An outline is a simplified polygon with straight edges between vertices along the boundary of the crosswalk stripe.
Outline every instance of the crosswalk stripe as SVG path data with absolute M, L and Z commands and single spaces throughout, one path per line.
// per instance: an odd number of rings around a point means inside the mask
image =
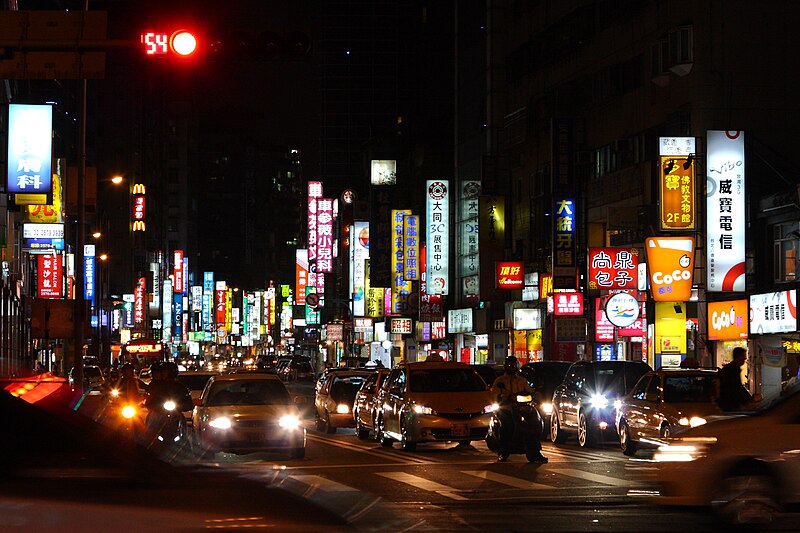
M 617 478 L 602 475 L 575 469 L 551 469 L 548 471 L 567 476 L 603 484 L 623 487 L 627 487 L 631 485 L 629 481 Z
M 304 483 L 314 489 L 319 489 L 328 492 L 354 492 L 359 490 L 320 476 L 312 475 L 292 475 L 288 478 Z
M 553 489 L 554 487 L 544 484 L 533 482 L 526 480 L 489 471 L 481 470 L 475 470 L 473 471 L 462 471 L 462 473 L 472 476 L 503 484 L 520 489 Z
M 379 472 L 378 475 L 424 490 L 434 492 L 455 500 L 466 500 L 468 499 L 456 493 L 459 490 L 427 479 L 402 472 Z

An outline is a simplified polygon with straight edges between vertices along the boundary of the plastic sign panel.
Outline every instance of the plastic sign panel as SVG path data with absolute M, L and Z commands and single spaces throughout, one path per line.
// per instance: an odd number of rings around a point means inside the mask
M 175 250 L 173 253 L 173 269 L 174 289 L 173 289 L 175 293 L 182 293 L 183 289 L 183 250 Z
M 749 312 L 750 324 L 749 331 L 751 335 L 755 334 L 759 335 L 772 333 L 797 332 L 797 307 L 796 289 L 791 290 L 753 295 L 749 299 L 750 308 Z
M 58 174 L 54 173 L 52 177 L 52 185 L 53 191 L 51 204 L 37 205 L 27 205 L 28 221 L 36 223 L 63 223 L 62 215 L 61 186 L 61 182 Z
M 307 206 L 308 257 L 308 261 L 312 262 L 316 261 L 317 257 L 317 202 L 323 195 L 323 186 L 321 182 L 317 181 L 308 181 Z
M 295 293 L 298 297 L 294 303 L 298 305 L 305 305 L 306 290 L 305 289 L 308 284 L 308 279 L 309 265 L 307 249 L 296 249 L 296 266 Z
M 660 168 L 660 226 L 662 230 L 689 230 L 695 228 L 696 211 L 695 200 L 695 166 L 696 142 L 694 137 L 660 137 L 659 142 Z
M 365 302 L 366 278 L 366 261 L 369 257 L 369 223 L 365 221 L 358 221 L 353 224 L 351 243 L 352 251 L 352 263 L 351 267 L 352 285 L 351 291 L 353 296 L 353 315 L 360 317 L 365 316 L 366 307 Z
M 392 259 L 391 314 L 406 314 L 408 307 L 408 298 L 412 289 L 412 282 L 405 279 L 404 272 L 404 263 L 403 259 L 404 255 L 404 233 L 403 235 L 405 217 L 412 214 L 410 210 L 391 210 L 392 224 L 392 241 L 391 245 Z
M 449 233 L 450 229 L 449 218 L 449 182 L 445 180 L 427 180 L 426 185 L 426 225 L 427 261 L 426 267 L 427 281 L 427 293 L 433 295 L 449 295 Z
M 748 337 L 749 315 L 749 302 L 746 298 L 741 300 L 712 302 L 708 302 L 708 340 L 732 340 L 745 339 Z
M 584 315 L 584 307 L 583 294 L 578 292 L 558 292 L 553 294 L 553 302 L 554 306 L 553 310 L 553 314 L 558 315 Z
M 22 193 L 31 194 L 45 194 L 52 191 L 52 107 L 48 105 L 35 105 L 9 104 L 8 134 L 7 183 L 6 192 L 12 194 Z
M 145 199 L 146 189 L 143 184 L 134 184 L 132 190 L 132 231 L 146 231 L 145 221 L 146 209 L 145 211 L 146 203 Z
M 333 206 L 333 200 L 328 198 L 320 198 L 317 202 L 317 257 L 316 262 L 317 268 L 316 272 L 321 273 L 329 273 L 333 272 L 333 224 L 334 219 Z
M 36 223 L 23 223 L 23 237 L 27 239 L 64 239 L 64 224 Z
M 405 318 L 392 317 L 390 320 L 390 333 L 397 334 L 409 334 L 413 333 L 413 320 L 410 318 Z
M 576 244 L 576 202 L 574 198 L 557 198 L 554 203 L 553 230 L 553 245 L 554 249 L 552 256 L 554 289 L 571 289 L 576 288 L 577 249 Z
M 406 215 L 403 220 L 403 260 L 404 264 L 403 269 L 404 280 L 419 280 L 420 274 L 419 251 L 420 247 L 419 216 L 415 215 Z
M 604 310 L 607 320 L 615 326 L 621 328 L 626 328 L 632 325 L 639 317 L 640 304 L 636 298 L 628 293 L 621 292 L 612 295 L 607 299 Z
M 745 288 L 745 230 L 747 219 L 745 204 L 745 170 L 744 131 L 707 131 L 706 256 L 707 281 L 706 290 L 710 292 L 743 292 Z
M 497 262 L 495 265 L 495 284 L 498 289 L 521 289 L 524 285 L 524 266 L 522 262 Z
M 64 285 L 63 280 L 63 272 L 62 255 L 58 254 L 41 255 L 37 256 L 38 270 L 37 295 L 39 298 L 58 299 L 62 297 Z
M 615 330 L 614 325 L 607 319 L 605 310 L 603 305 L 604 301 L 604 298 L 597 298 L 595 301 L 595 342 L 612 342 L 616 339 L 614 334 Z
M 473 331 L 473 311 L 470 307 L 465 309 L 454 309 L 448 310 L 447 323 L 447 334 L 458 333 L 468 333 Z
M 693 237 L 649 237 L 645 239 L 648 268 L 650 276 L 651 294 L 654 301 L 659 302 L 685 302 L 691 298 L 694 261 L 695 241 Z
M 134 290 L 134 303 L 133 307 L 134 319 L 134 324 L 137 326 L 144 324 L 145 314 L 146 283 L 146 277 L 139 277 Z
M 592 290 L 636 289 L 637 285 L 639 258 L 637 249 L 609 248 L 590 248 L 588 262 L 588 287 Z
M 92 307 L 94 305 L 95 289 L 95 245 L 91 244 L 84 245 L 84 296 L 85 300 L 91 302 Z
M 538 330 L 542 329 L 542 310 L 534 308 L 515 308 L 513 311 L 513 329 L 517 331 L 528 330 Z
M 370 181 L 371 185 L 395 185 L 397 180 L 396 167 L 396 160 L 371 160 L 371 168 Z

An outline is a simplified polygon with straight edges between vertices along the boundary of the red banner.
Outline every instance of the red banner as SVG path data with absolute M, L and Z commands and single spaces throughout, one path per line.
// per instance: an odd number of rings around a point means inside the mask
M 62 256 L 59 254 L 51 255 L 38 255 L 38 276 L 37 293 L 39 298 L 60 299 L 63 295 L 63 273 Z

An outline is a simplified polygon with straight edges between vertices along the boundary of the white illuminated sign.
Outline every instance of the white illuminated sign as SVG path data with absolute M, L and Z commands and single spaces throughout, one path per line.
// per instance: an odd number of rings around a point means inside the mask
M 449 190 L 448 180 L 427 180 L 426 185 L 426 227 L 427 261 L 426 267 L 427 283 L 427 294 L 434 295 L 447 295 L 449 284 Z

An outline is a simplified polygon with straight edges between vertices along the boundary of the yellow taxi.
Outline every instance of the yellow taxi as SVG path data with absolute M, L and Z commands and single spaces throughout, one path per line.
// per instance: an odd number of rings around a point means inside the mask
M 474 368 L 467 364 L 455 362 L 413 362 L 399 365 L 393 369 L 385 381 L 376 403 L 377 423 L 376 432 L 382 445 L 388 447 L 398 440 L 404 450 L 413 451 L 420 442 L 456 442 L 467 444 L 474 440 L 483 440 L 486 436 L 492 412 L 492 395 L 486 384 Z

